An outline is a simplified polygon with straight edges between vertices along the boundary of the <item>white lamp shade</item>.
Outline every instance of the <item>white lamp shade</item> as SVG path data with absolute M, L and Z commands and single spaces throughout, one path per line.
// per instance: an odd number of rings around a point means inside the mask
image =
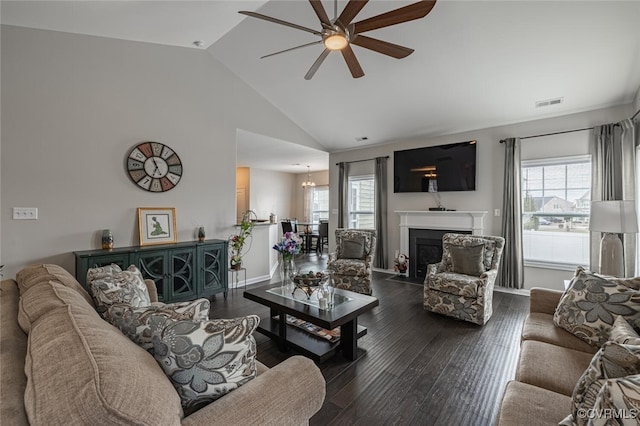
M 635 203 L 633 200 L 611 200 L 609 201 L 592 201 L 591 205 L 589 229 L 592 231 L 610 233 L 638 233 L 638 224 Z

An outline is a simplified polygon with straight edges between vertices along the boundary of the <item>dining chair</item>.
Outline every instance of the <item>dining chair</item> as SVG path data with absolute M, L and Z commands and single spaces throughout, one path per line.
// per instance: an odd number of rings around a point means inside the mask
M 318 233 L 316 245 L 316 251 L 322 254 L 325 244 L 328 249 L 328 237 L 329 233 L 328 228 L 328 221 L 320 221 L 318 228 Z
M 282 226 L 283 235 L 287 233 L 288 232 L 294 232 L 293 230 L 293 226 L 290 220 L 284 220 L 280 222 Z

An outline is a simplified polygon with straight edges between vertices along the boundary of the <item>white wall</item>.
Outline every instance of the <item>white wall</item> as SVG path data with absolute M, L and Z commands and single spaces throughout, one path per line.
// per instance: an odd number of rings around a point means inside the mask
M 501 235 L 501 218 L 493 216 L 494 209 L 502 209 L 502 196 L 504 161 L 503 145 L 498 141 L 508 137 L 519 137 L 582 128 L 600 124 L 614 122 L 631 116 L 634 112 L 632 104 L 616 107 L 521 123 L 431 138 L 418 137 L 369 148 L 330 154 L 330 209 L 338 209 L 338 169 L 335 163 L 343 161 L 352 161 L 388 155 L 388 186 L 390 190 L 388 208 L 388 221 L 389 239 L 388 244 L 389 264 L 393 265 L 393 256 L 400 243 L 399 224 L 399 216 L 393 212 L 399 210 L 426 210 L 437 205 L 434 195 L 424 193 L 412 194 L 407 193 L 393 194 L 393 151 L 407 149 L 473 140 L 478 140 L 477 163 L 477 190 L 473 192 L 453 192 L 440 194 L 442 203 L 446 208 L 461 210 L 480 210 L 489 212 L 485 222 L 485 234 Z M 529 288 L 536 285 L 553 288 L 563 288 L 562 280 L 571 276 L 571 272 L 525 268 L 525 287 Z M 559 155 L 567 155 L 572 149 L 562 143 L 556 143 L 549 148 L 548 156 Z M 337 215 L 330 215 L 330 235 L 333 235 L 337 222 Z M 522 145 L 533 143 L 539 139 L 524 140 Z M 332 249 L 334 241 L 330 237 L 330 245 Z
M 293 204 L 290 218 L 296 218 L 300 221 L 304 221 L 304 190 L 302 186 L 302 183 L 307 180 L 307 174 L 306 172 L 302 174 L 296 174 L 295 177 L 294 190 L 292 191 L 293 197 Z M 329 185 L 329 173 L 328 170 L 310 172 L 311 181 L 315 182 L 317 186 L 325 186 Z
M 293 201 L 296 190 L 296 174 L 272 171 L 250 168 L 251 182 L 251 187 L 250 208 L 255 211 L 259 219 L 269 219 L 269 215 L 272 213 L 276 214 L 278 218 L 290 217 L 295 210 Z
M 205 225 L 208 238 L 227 238 L 235 221 L 235 141 L 237 128 L 322 149 L 312 138 L 205 51 L 79 35 L 6 26 L 2 26 L 1 43 L 1 139 L 1 263 L 6 263 L 5 276 L 11 277 L 26 264 L 34 262 L 58 263 L 70 271 L 74 271 L 73 251 L 100 247 L 99 234 L 103 228 L 112 228 L 116 246 L 137 245 L 136 207 L 169 206 L 176 208 L 179 241 L 194 240 L 196 226 Z M 134 144 L 148 140 L 159 141 L 175 149 L 183 163 L 184 173 L 179 185 L 168 193 L 154 194 L 135 188 L 125 172 L 124 161 L 127 153 Z M 11 207 L 38 207 L 39 219 L 35 221 L 11 220 Z

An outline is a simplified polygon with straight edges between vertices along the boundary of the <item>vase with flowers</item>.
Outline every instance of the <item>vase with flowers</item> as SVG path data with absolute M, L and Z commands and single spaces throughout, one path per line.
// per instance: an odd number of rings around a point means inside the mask
M 301 249 L 302 240 L 295 232 L 286 232 L 281 241 L 274 245 L 273 248 L 280 253 L 280 263 L 279 267 L 282 286 L 286 288 L 290 287 L 292 275 L 295 275 L 295 269 L 294 256 L 299 253 Z
M 237 270 L 242 267 L 242 258 L 249 250 L 251 246 L 252 230 L 255 223 L 252 219 L 252 214 L 254 214 L 250 209 L 243 214 L 241 223 L 239 225 L 239 233 L 231 236 L 229 239 L 230 263 L 230 269 Z

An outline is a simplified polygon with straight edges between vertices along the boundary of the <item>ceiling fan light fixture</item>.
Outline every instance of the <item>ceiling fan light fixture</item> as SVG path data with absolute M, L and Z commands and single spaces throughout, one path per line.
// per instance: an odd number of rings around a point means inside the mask
M 334 33 L 324 38 L 323 42 L 326 48 L 330 50 L 342 50 L 348 45 L 348 41 L 345 35 L 338 33 Z

